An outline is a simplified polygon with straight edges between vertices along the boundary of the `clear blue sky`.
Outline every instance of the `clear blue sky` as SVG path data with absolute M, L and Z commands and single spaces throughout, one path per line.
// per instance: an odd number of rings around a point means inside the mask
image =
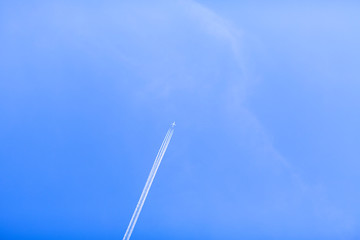
M 360 239 L 360 233 L 360 126 L 360 4 L 355 1 L 192 1 L 146 1 L 0 1 L 0 239 L 122 239 L 159 147 L 170 123 L 175 120 L 177 124 L 174 135 L 134 231 L 133 239 Z

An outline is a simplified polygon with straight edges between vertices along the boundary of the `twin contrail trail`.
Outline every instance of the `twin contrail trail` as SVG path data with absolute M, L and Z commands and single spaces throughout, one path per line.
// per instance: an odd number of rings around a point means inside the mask
M 123 238 L 123 240 L 129 240 L 141 211 L 151 186 L 161 162 L 169 143 L 173 134 L 175 126 L 175 121 L 170 127 L 163 141 L 155 160 L 147 180 L 137 205 L 131 219 L 125 234 Z

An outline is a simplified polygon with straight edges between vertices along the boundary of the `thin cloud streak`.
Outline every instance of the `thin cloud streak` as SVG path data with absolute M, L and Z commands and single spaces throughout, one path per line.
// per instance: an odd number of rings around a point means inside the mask
M 174 126 L 171 126 L 168 131 L 159 150 L 159 151 L 155 160 L 153 166 L 149 175 L 142 193 L 135 210 L 129 224 L 125 234 L 123 238 L 123 240 L 129 240 L 136 224 L 138 218 L 140 214 L 145 201 L 154 179 L 163 157 L 165 153 L 171 139 L 174 131 Z

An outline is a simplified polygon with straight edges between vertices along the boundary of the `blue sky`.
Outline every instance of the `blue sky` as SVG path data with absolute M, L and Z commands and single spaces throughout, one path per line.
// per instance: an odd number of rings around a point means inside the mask
M 360 203 L 359 183 L 360 101 L 360 4 L 354 1 L 205 1 L 179 1 L 50 1 L 3 1 L 0 5 L 0 234 L 1 239 L 121 239 L 125 231 L 163 138 L 170 123 L 175 120 L 178 125 L 133 233 L 133 239 L 359 239 Z

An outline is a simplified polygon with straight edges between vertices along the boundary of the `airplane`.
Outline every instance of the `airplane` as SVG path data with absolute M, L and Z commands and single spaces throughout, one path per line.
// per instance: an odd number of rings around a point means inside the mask
M 176 126 L 175 121 L 171 124 L 171 127 L 175 127 Z

